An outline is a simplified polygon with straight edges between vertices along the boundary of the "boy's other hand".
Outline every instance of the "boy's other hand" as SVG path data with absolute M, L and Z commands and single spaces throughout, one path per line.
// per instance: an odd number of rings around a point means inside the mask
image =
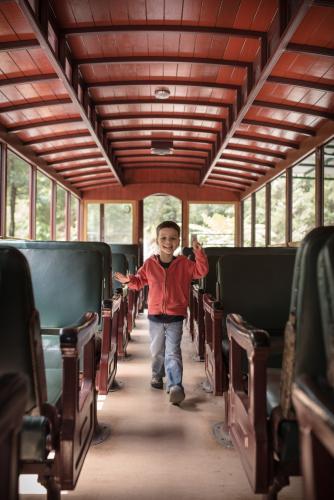
M 198 242 L 197 238 L 193 238 L 192 242 L 192 246 L 194 251 L 202 249 L 202 245 Z
M 129 282 L 129 277 L 119 272 L 115 272 L 114 274 L 113 272 L 113 277 L 118 281 L 123 284 L 125 284 Z

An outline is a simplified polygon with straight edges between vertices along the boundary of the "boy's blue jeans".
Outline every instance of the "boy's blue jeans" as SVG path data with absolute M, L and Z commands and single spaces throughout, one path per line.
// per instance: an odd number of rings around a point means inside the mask
M 167 389 L 174 385 L 182 385 L 183 366 L 182 362 L 181 345 L 183 321 L 180 321 L 168 323 L 160 323 L 149 320 L 149 330 L 151 341 L 150 349 L 152 357 L 152 376 L 163 377 L 166 373 L 167 379 Z

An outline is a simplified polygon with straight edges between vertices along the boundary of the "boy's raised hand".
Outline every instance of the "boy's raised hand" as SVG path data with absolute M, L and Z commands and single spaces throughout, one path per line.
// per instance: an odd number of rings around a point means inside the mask
M 194 251 L 202 249 L 202 246 L 198 241 L 196 237 L 194 238 L 193 238 L 192 242 L 192 246 Z
M 113 277 L 118 281 L 123 284 L 125 284 L 129 282 L 129 277 L 119 272 L 115 272 L 114 274 L 113 272 Z

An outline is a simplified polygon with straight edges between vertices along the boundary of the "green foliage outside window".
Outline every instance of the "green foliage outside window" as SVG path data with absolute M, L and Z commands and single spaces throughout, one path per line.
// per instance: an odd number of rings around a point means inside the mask
M 180 200 L 175 197 L 167 195 L 152 195 L 144 199 L 144 259 L 156 251 L 155 238 L 156 240 L 156 226 L 164 220 L 170 220 L 175 222 L 181 226 L 182 218 L 182 205 Z
M 334 224 L 334 140 L 324 146 L 324 224 L 329 225 Z
M 311 229 L 315 227 L 315 154 L 313 153 L 297 165 L 292 168 L 292 241 L 300 241 Z
M 247 246 L 245 247 L 251 246 L 251 233 L 252 229 L 251 218 L 251 197 L 249 197 L 242 202 L 243 204 L 243 246 Z
M 10 151 L 8 150 L 7 159 L 6 213 L 6 236 L 25 239 L 29 238 L 29 189 L 30 165 L 19 157 Z
M 266 191 L 265 186 L 255 193 L 255 246 L 259 247 L 263 247 L 266 243 L 265 238 L 265 223 L 266 201 Z
M 226 204 L 218 203 L 212 204 L 198 203 L 191 203 L 189 206 L 189 240 L 191 243 L 191 236 L 195 234 L 200 243 L 206 246 L 234 246 L 235 242 L 235 209 L 234 204 Z
M 132 234 L 133 218 L 132 203 L 106 203 L 104 206 L 104 242 L 111 243 L 118 244 L 116 243 L 131 244 L 132 242 Z
M 271 208 L 270 212 L 271 216 L 271 223 L 270 244 L 275 245 L 285 245 L 285 241 L 286 237 L 285 235 L 286 225 L 286 173 L 282 174 L 271 182 Z
M 52 181 L 46 176 L 39 172 L 37 172 L 36 199 L 36 240 L 49 240 L 51 237 L 51 203 Z
M 78 226 L 79 220 L 79 199 L 72 195 L 71 196 L 70 201 L 71 199 L 70 224 L 70 238 L 73 242 L 74 241 L 78 240 L 79 236 L 78 232 L 79 228 L 79 224 Z
M 65 215 L 66 213 L 65 208 L 66 192 L 64 189 L 57 185 L 56 196 L 56 240 L 66 240 L 66 222 Z
M 87 207 L 87 241 L 100 241 L 100 204 L 96 203 L 89 203 Z

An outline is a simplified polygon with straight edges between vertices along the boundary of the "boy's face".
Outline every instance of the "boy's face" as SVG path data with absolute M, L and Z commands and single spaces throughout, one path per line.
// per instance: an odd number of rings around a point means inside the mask
M 156 241 L 158 245 L 160 253 L 163 253 L 171 257 L 179 245 L 180 241 L 177 230 L 173 228 L 163 228 L 159 230 L 158 236 Z

